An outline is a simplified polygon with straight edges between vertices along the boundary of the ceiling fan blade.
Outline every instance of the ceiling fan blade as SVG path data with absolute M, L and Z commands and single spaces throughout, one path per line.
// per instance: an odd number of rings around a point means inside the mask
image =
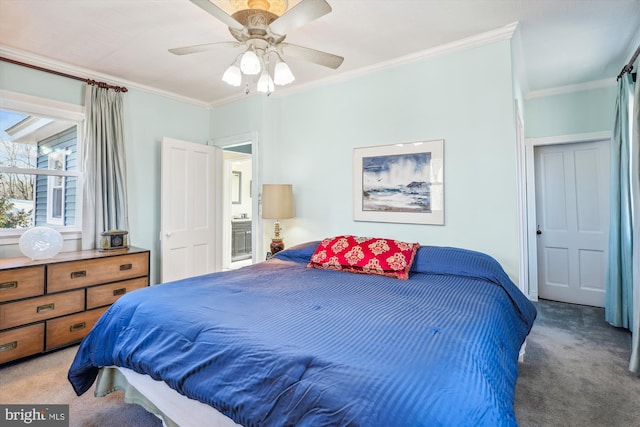
M 302 1 L 271 23 L 269 27 L 272 32 L 279 35 L 285 35 L 292 30 L 300 27 L 331 12 L 332 9 L 326 0 L 302 0 Z
M 188 0 L 190 1 L 214 17 L 221 21 L 229 27 L 238 30 L 243 30 L 244 26 L 239 22 L 225 12 L 220 8 L 212 3 L 208 0 Z
M 229 42 L 222 42 L 210 43 L 198 45 L 176 48 L 169 49 L 169 53 L 170 52 L 176 55 L 184 55 L 201 52 L 208 51 L 213 49 L 219 46 L 224 45 L 232 47 L 236 47 L 240 46 L 240 43 L 228 41 Z
M 341 65 L 344 60 L 344 58 L 340 56 L 292 44 L 282 43 L 278 46 L 280 46 L 284 55 L 301 59 L 321 65 L 329 68 L 336 69 Z

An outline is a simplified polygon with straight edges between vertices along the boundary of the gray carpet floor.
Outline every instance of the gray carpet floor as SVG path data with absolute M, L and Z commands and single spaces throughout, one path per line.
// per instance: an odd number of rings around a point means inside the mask
M 515 400 L 516 419 L 521 427 L 538 426 L 587 427 L 593 426 L 622 427 L 640 426 L 640 378 L 627 371 L 631 337 L 628 331 L 610 327 L 605 321 L 602 309 L 545 301 L 541 301 L 536 304 L 539 314 L 528 340 L 524 363 L 520 364 Z M 70 348 L 0 368 L 0 403 L 70 404 L 70 426 L 97 427 L 159 427 L 161 421 L 136 405 L 125 404 L 119 391 L 102 398 L 94 398 L 90 391 L 77 398 L 65 377 L 77 347 Z
M 539 314 L 528 338 L 524 362 L 519 365 L 519 375 L 515 399 L 516 416 L 520 426 L 600 426 L 615 427 L 640 426 L 640 378 L 628 371 L 632 335 L 627 330 L 611 327 L 604 319 L 604 309 L 546 301 L 541 301 L 535 304 Z

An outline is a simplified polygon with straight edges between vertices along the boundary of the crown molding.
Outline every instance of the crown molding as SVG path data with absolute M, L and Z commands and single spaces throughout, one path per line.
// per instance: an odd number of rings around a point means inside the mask
M 525 100 L 572 93 L 589 90 L 608 87 L 615 86 L 616 81 L 615 77 L 611 78 L 576 84 L 534 91 L 529 92 L 525 97 Z
M 236 101 L 248 99 L 257 96 L 276 96 L 273 94 L 279 93 L 283 91 L 283 89 L 278 88 L 278 90 L 274 92 L 270 95 L 266 95 L 262 93 L 258 93 L 257 91 L 253 91 L 249 94 L 245 94 L 241 91 L 236 95 L 209 102 L 207 105 L 212 108 L 223 106 L 231 103 Z
M 277 98 L 340 82 L 433 57 L 488 44 L 498 41 L 512 38 L 520 23 L 514 22 L 503 27 L 465 38 L 370 66 L 364 67 L 312 82 L 289 88 L 280 89 L 274 92 L 271 97 Z M 247 95 L 240 94 L 215 101 L 205 102 L 134 82 L 68 64 L 13 48 L 0 45 L 0 55 L 19 61 L 88 79 L 100 80 L 115 85 L 121 85 L 185 102 L 208 108 L 216 107 L 247 98 Z M 248 96 L 256 96 L 255 93 Z
M 103 81 L 111 85 L 128 87 L 169 98 L 207 108 L 210 108 L 210 103 L 205 102 L 173 93 L 168 91 L 161 90 L 153 87 L 122 79 L 109 75 L 96 72 L 92 70 L 57 61 L 52 59 L 6 46 L 0 45 L 0 56 L 32 65 L 88 79 Z
M 503 27 L 431 48 L 370 66 L 364 67 L 337 75 L 302 85 L 290 88 L 278 90 L 271 95 L 273 97 L 281 97 L 305 91 L 310 89 L 324 86 L 348 80 L 377 72 L 441 55 L 455 52 L 492 43 L 503 40 L 511 39 L 519 26 L 519 22 L 514 22 Z
M 391 60 L 356 70 L 356 74 L 368 74 L 373 72 L 387 69 L 441 55 L 455 52 L 492 43 L 498 41 L 512 38 L 518 26 L 518 21 L 500 28 L 476 35 L 418 52 L 407 55 Z

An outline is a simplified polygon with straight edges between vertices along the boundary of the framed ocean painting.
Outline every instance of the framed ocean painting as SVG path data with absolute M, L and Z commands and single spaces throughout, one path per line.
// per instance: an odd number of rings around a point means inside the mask
M 444 225 L 444 183 L 443 140 L 433 140 L 371 147 L 355 148 L 353 154 L 353 179 L 354 221 L 364 221 L 424 224 Z

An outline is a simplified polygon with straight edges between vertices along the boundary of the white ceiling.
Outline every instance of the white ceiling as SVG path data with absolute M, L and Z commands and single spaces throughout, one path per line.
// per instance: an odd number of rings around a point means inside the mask
M 351 75 L 398 59 L 499 29 L 517 22 L 526 80 L 523 86 L 532 91 L 615 78 L 636 46 L 640 25 L 640 0 L 328 0 L 334 11 L 287 34 L 287 42 L 333 53 L 345 57 L 344 63 L 336 70 L 290 58 L 286 59 L 296 77 L 293 88 Z M 187 0 L 0 0 L 0 54 L 6 57 L 17 54 L 55 66 L 63 64 L 110 79 L 112 83 L 126 84 L 148 87 L 207 103 L 215 103 L 242 95 L 242 89 L 229 86 L 220 81 L 222 73 L 240 51 L 226 48 L 179 57 L 168 52 L 169 48 L 233 40 L 226 26 Z M 222 8 L 231 11 L 227 0 L 212 0 Z M 289 0 L 290 7 L 300 0 Z

